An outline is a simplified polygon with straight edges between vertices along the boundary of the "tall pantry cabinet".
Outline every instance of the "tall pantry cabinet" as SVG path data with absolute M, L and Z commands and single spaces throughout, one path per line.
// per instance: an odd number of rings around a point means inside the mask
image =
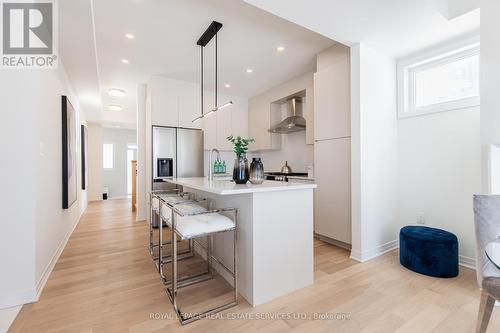
M 315 233 L 326 240 L 332 241 L 339 245 L 348 247 L 351 242 L 351 153 L 350 70 L 350 57 L 349 48 L 342 45 L 337 44 L 317 55 L 317 71 L 314 75 L 314 155 L 315 180 L 318 186 L 315 193 Z

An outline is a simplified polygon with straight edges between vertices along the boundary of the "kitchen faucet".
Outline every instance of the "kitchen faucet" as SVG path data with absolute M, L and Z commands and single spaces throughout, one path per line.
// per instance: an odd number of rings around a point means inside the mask
M 214 152 L 218 153 L 217 154 L 217 160 L 220 160 L 220 157 L 219 150 L 215 148 L 211 150 L 209 157 L 209 168 L 208 177 L 209 181 L 213 181 L 213 172 L 212 157 Z

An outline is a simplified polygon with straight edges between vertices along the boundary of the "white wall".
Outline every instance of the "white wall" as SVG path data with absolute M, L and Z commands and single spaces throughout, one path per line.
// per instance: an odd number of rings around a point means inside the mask
M 306 132 L 304 131 L 286 134 L 281 135 L 281 149 L 277 151 L 269 151 L 253 152 L 248 156 L 253 157 L 261 157 L 264 164 L 265 171 L 280 171 L 282 166 L 288 161 L 288 165 L 291 167 L 293 172 L 307 172 L 307 167 L 313 165 L 314 161 L 314 145 L 306 145 Z
M 272 151 L 250 152 L 247 155 L 249 166 L 253 157 L 260 157 L 264 165 L 265 172 L 273 172 L 280 171 L 286 160 L 291 167 L 293 172 L 303 172 L 307 173 L 307 167 L 313 165 L 314 157 L 314 145 L 305 145 L 305 132 L 289 133 L 282 136 L 282 143 L 281 150 L 277 151 Z M 235 153 L 231 151 L 221 151 L 220 156 L 221 160 L 226 161 L 227 173 L 232 173 L 235 159 Z M 204 172 L 205 176 L 208 175 L 208 164 L 210 151 L 204 151 L 204 160 L 205 158 Z
M 137 135 L 135 130 L 115 128 L 103 128 L 103 139 L 102 144 L 107 143 L 112 143 L 114 148 L 114 165 L 113 169 L 104 169 L 102 172 L 102 178 L 103 186 L 109 188 L 108 196 L 111 198 L 124 197 L 128 195 L 127 190 L 127 181 L 130 176 L 127 169 L 129 162 L 127 159 L 127 150 L 129 144 L 136 144 L 137 139 Z
M 88 192 L 88 201 L 95 201 L 102 200 L 103 185 L 102 180 L 102 151 L 103 133 L 103 129 L 101 125 L 96 123 L 88 123 L 88 158 L 89 166 L 88 177 L 89 181 Z
M 500 45 L 498 42 L 498 32 L 500 28 L 500 2 L 496 0 L 481 0 L 481 52 L 480 56 L 481 70 L 480 80 L 481 100 L 480 130 L 481 134 L 482 168 L 482 193 L 489 193 L 491 188 L 490 181 L 491 181 L 490 172 L 500 172 L 495 170 L 490 170 L 488 156 L 489 146 L 493 144 L 500 144 L 500 100 L 498 97 L 498 88 L 500 85 Z
M 139 221 L 144 220 L 146 216 L 146 142 L 146 132 L 145 125 L 146 121 L 147 85 L 143 84 L 138 85 L 137 100 L 137 170 L 136 205 L 137 209 L 136 216 L 136 220 Z
M 313 165 L 314 161 L 314 145 L 312 144 L 314 139 L 314 117 L 312 113 L 314 107 L 310 107 L 313 103 L 313 73 L 305 73 L 270 89 L 269 90 L 251 98 L 253 105 L 267 105 L 268 110 L 271 103 L 306 89 L 306 96 L 303 100 L 303 115 L 306 120 L 307 131 L 286 134 L 276 135 L 281 142 L 280 150 L 270 150 L 252 151 L 255 145 L 250 145 L 251 152 L 248 157 L 261 157 L 264 165 L 265 171 L 279 171 L 286 161 L 288 161 L 294 172 L 307 172 L 307 167 Z M 281 119 L 285 119 L 288 116 L 286 108 L 286 104 L 281 104 Z M 266 126 L 265 124 L 260 124 L 259 127 Z M 259 122 L 259 118 L 253 121 Z M 268 127 L 263 129 L 267 131 Z M 257 140 L 260 138 L 253 138 Z
M 2 154 L 9 163 L 4 163 L 0 175 L 2 211 L 5 217 L 0 225 L 0 257 L 2 268 L 0 276 L 0 308 L 36 301 L 50 272 L 87 203 L 86 191 L 81 190 L 80 136 L 79 126 L 86 122 L 79 108 L 79 104 L 71 89 L 61 61 L 57 70 L 22 70 L 2 71 L 0 78 L 0 98 L 2 117 L 0 136 L 2 143 Z M 78 114 L 77 156 L 78 176 L 78 200 L 67 210 L 62 210 L 62 195 L 61 95 L 68 95 Z
M 473 218 L 472 195 L 480 191 L 481 183 L 481 167 L 479 107 L 438 113 L 410 118 L 403 118 L 398 121 L 399 135 L 399 198 L 398 203 L 399 209 L 398 218 L 401 224 L 417 224 L 417 214 L 424 214 L 426 225 L 447 230 L 456 234 L 459 240 L 459 249 L 461 262 L 468 265 L 473 265 L 475 246 Z
M 398 160 L 397 137 L 398 133 L 396 117 L 396 65 L 394 60 L 363 44 L 357 44 L 351 48 L 351 83 L 352 99 L 351 103 L 352 147 L 352 249 L 351 257 L 361 261 L 367 260 L 397 246 L 397 241 L 400 224 L 397 219 L 397 180 Z

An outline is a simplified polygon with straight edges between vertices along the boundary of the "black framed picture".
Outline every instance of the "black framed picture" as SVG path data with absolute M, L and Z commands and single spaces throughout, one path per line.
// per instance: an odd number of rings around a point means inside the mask
M 66 96 L 62 96 L 62 189 L 63 209 L 68 209 L 77 199 L 77 165 L 76 159 L 77 135 L 76 112 L 72 105 Z
M 81 186 L 82 190 L 86 189 L 88 185 L 88 135 L 87 128 L 85 125 L 81 125 L 81 163 L 82 178 Z

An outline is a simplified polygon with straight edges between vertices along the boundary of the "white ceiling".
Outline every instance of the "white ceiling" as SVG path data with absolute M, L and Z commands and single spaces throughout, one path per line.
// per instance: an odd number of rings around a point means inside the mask
M 59 11 L 59 52 L 60 56 L 63 60 L 64 66 L 74 89 L 78 96 L 81 108 L 85 111 L 88 118 L 96 120 L 101 118 L 101 105 L 98 74 L 96 63 L 96 55 L 94 42 L 93 25 L 90 0 L 79 0 L 75 1 L 58 1 Z
M 101 100 L 103 111 L 96 118 L 93 112 L 89 119 L 109 123 L 135 123 L 137 84 L 147 83 L 152 75 L 161 75 L 180 80 L 200 82 L 200 49 L 195 42 L 214 19 L 224 24 L 218 36 L 219 60 L 219 92 L 244 97 L 251 97 L 293 77 L 315 69 L 315 55 L 335 43 L 331 40 L 238 0 L 95 0 L 90 2 L 93 8 L 99 96 L 94 96 L 95 101 Z M 208 90 L 213 89 L 214 69 L 214 48 L 212 42 L 205 49 L 205 80 Z M 68 53 L 63 59 L 64 63 L 82 63 L 92 58 L 87 49 Z M 78 78 L 90 85 L 95 84 L 95 80 L 90 80 L 85 68 L 67 68 L 78 73 L 70 77 L 79 82 Z M 108 88 L 120 88 L 126 90 L 127 94 L 124 98 L 110 98 L 107 93 Z M 106 106 L 110 104 L 123 104 L 124 111 L 108 111 Z M 89 0 L 77 0 L 74 7 L 80 7 Z M 284 52 L 277 52 L 276 47 L 282 45 L 286 48 Z M 126 32 L 136 36 L 132 40 L 125 37 Z M 253 68 L 253 74 L 246 74 L 246 68 Z M 129 64 L 121 63 L 122 58 L 129 59 Z M 225 83 L 231 83 L 231 88 L 225 88 Z M 71 6 L 67 0 L 66 8 Z
M 219 92 L 244 97 L 253 96 L 293 77 L 314 69 L 314 55 L 333 44 L 335 40 L 348 45 L 364 42 L 394 57 L 399 57 L 479 28 L 479 14 L 477 10 L 450 20 L 446 18 L 476 7 L 471 0 L 371 0 L 193 0 L 73 0 L 60 2 L 61 20 L 60 52 L 64 64 L 89 120 L 128 127 L 134 126 L 136 119 L 136 96 L 137 84 L 148 82 L 151 75 L 161 75 L 186 81 L 199 82 L 200 71 L 198 38 L 214 19 L 224 24 L 219 34 Z M 213 43 L 205 51 L 205 69 L 207 88 L 213 88 Z M 128 92 L 124 98 L 110 98 L 107 93 L 108 88 L 121 88 Z M 123 104 L 124 111 L 107 111 L 107 104 Z M 285 52 L 276 52 L 277 45 L 285 46 Z M 135 34 L 133 41 L 124 37 L 126 33 Z M 250 75 L 244 72 L 249 67 L 255 71 Z M 127 65 L 120 62 L 124 57 L 131 62 Z M 225 88 L 224 83 L 230 83 L 232 88 Z M 458 1 L 461 6 L 450 6 Z
M 336 40 L 347 45 L 362 42 L 376 48 L 392 57 L 397 58 L 469 32 L 479 29 L 479 10 L 475 10 L 464 15 L 448 20 L 442 13 L 445 8 L 447 16 L 452 17 L 478 7 L 479 0 L 347 0 L 244 0 L 248 3 Z

